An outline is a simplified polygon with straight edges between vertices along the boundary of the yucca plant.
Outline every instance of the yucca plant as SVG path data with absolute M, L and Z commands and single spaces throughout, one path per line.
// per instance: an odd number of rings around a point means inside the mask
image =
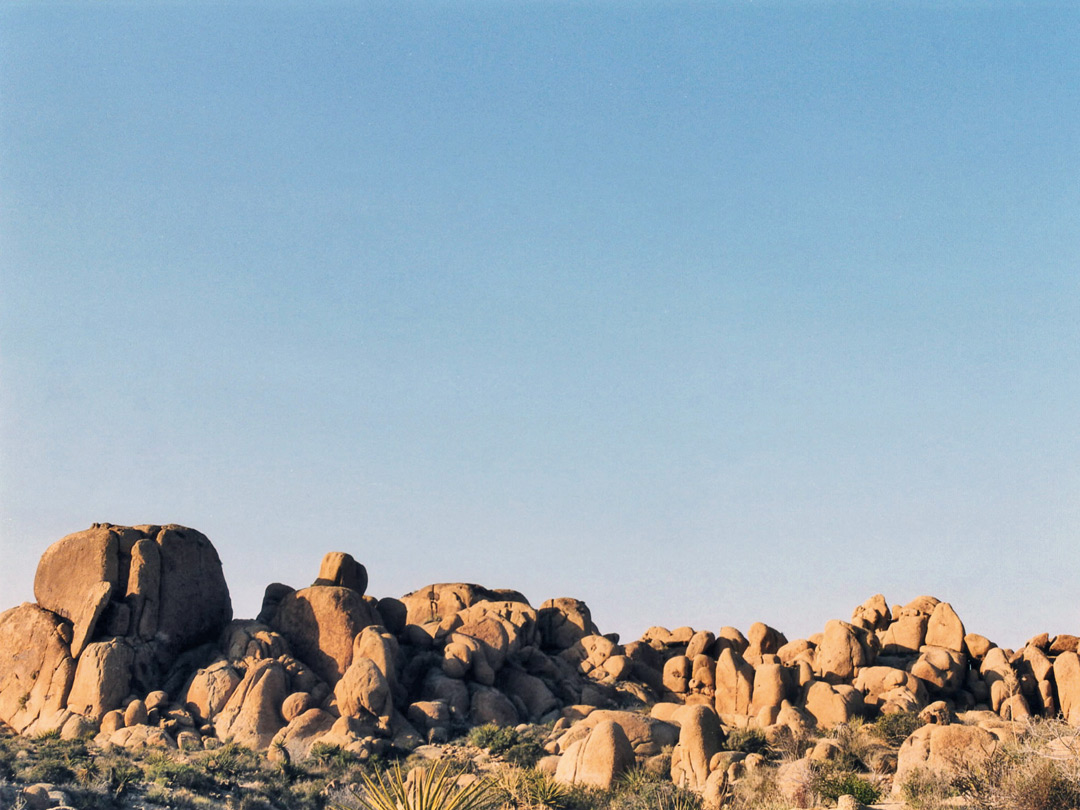
M 496 793 L 491 782 L 484 777 L 464 786 L 459 786 L 457 780 L 463 771 L 449 762 L 440 762 L 424 770 L 419 779 L 411 780 L 402 771 L 399 763 L 390 771 L 376 772 L 374 777 L 362 772 L 363 790 L 358 790 L 354 787 L 352 792 L 362 810 L 485 810 L 496 802 Z

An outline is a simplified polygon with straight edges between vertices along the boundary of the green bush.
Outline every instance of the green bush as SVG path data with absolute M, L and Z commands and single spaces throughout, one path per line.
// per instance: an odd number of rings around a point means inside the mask
M 769 746 L 768 740 L 762 730 L 755 728 L 740 729 L 736 728 L 728 734 L 723 746 L 725 750 L 750 754 L 765 754 Z
M 898 748 L 912 733 L 923 725 L 916 712 L 896 712 L 889 714 L 884 714 L 869 726 L 872 733 L 890 745 Z
M 502 756 L 505 761 L 520 768 L 532 768 L 545 753 L 540 742 L 530 735 L 522 733 L 511 727 L 502 727 L 491 723 L 473 728 L 466 737 L 470 744 L 487 751 L 493 755 Z
M 850 771 L 826 769 L 816 773 L 811 783 L 811 788 L 824 799 L 834 802 L 844 795 L 853 795 L 858 802 L 864 804 L 873 804 L 880 798 L 881 792 L 876 786 L 864 778 Z

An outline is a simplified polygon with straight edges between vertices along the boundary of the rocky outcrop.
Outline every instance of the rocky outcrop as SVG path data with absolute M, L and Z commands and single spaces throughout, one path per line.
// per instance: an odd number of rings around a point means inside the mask
M 584 602 L 569 598 L 550 599 L 535 609 L 521 593 L 466 583 L 436 583 L 398 598 L 369 596 L 367 570 L 348 552 L 325 554 L 311 585 L 297 589 L 279 582 L 268 586 L 256 620 L 234 620 L 217 552 L 201 533 L 175 525 L 124 527 L 101 524 L 59 540 L 44 553 L 35 579 L 36 602 L 0 613 L 0 721 L 22 734 L 59 731 L 68 737 L 91 734 L 102 745 L 148 745 L 186 749 L 231 740 L 280 758 L 303 759 L 317 743 L 336 745 L 356 756 L 411 750 L 423 742 L 443 742 L 477 724 L 554 723 L 545 767 L 566 783 L 605 786 L 634 765 L 662 772 L 718 807 L 729 783 L 755 764 L 754 758 L 720 748 L 727 732 L 758 728 L 773 746 L 895 711 L 917 713 L 927 725 L 904 743 L 900 770 L 924 767 L 947 773 L 953 755 L 970 761 L 1021 718 L 1058 716 L 1080 726 L 1080 664 L 1078 636 L 1035 636 L 1020 650 L 1003 649 L 967 629 L 951 605 L 928 595 L 891 607 L 879 593 L 856 608 L 849 621 L 829 621 L 820 633 L 796 640 L 761 622 L 747 628 L 653 627 L 628 644 L 596 627 Z

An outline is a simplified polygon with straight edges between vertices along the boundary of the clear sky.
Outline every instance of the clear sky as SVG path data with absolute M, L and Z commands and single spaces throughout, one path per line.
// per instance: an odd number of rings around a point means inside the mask
M 207 533 L 220 552 L 238 616 L 254 616 L 266 583 L 309 584 L 325 551 L 347 550 L 369 568 L 371 594 L 396 596 L 432 582 L 461 580 L 522 590 L 535 605 L 555 595 L 584 598 L 601 628 L 633 639 L 651 624 L 708 628 L 765 621 L 795 637 L 811 634 L 879 591 L 895 604 L 927 592 L 952 602 L 970 629 L 1012 646 L 1041 631 L 1080 633 L 1080 36 L 1080 5 L 1020 2 L 606 3 L 30 3 L 0 8 L 0 609 L 30 598 L 35 562 L 50 542 L 93 523 L 183 523 Z

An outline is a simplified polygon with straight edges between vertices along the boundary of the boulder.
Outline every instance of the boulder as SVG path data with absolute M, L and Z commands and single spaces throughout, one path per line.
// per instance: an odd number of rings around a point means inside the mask
M 934 608 L 928 620 L 925 642 L 925 646 L 938 646 L 959 653 L 963 653 L 965 634 L 964 625 L 948 602 L 939 602 Z
M 134 650 L 120 638 L 89 644 L 78 661 L 67 704 L 71 711 L 98 720 L 107 712 L 121 707 L 123 699 L 130 693 L 132 668 L 134 661 Z
M 917 730 L 901 745 L 898 755 L 897 770 L 893 781 L 895 793 L 899 793 L 901 787 L 914 771 L 921 769 L 948 780 L 952 780 L 964 774 L 970 768 L 976 768 L 985 762 L 998 746 L 998 740 L 993 734 L 979 727 L 954 724 L 944 725 L 927 725 Z
M 347 553 L 334 551 L 328 553 L 322 558 L 318 577 L 313 585 L 327 585 L 348 588 L 363 596 L 367 588 L 368 578 L 366 568 Z
M 266 750 L 277 733 L 286 725 L 281 713 L 281 707 L 288 693 L 287 675 L 282 663 L 271 659 L 253 660 L 245 675 L 213 722 L 217 737 L 222 740 L 229 739 L 256 750 Z
M 162 527 L 155 540 L 159 548 L 161 572 L 156 638 L 173 650 L 183 650 L 217 639 L 232 617 L 231 601 L 218 554 L 208 538 L 199 532 L 185 527 L 171 525 Z
M 715 678 L 715 708 L 719 715 L 749 715 L 752 710 L 752 692 L 755 675 L 754 668 L 737 652 L 730 647 L 722 649 L 717 664 Z
M 869 639 L 869 635 L 866 629 L 841 621 L 834 620 L 827 622 L 821 643 L 817 648 L 814 663 L 814 669 L 818 679 L 835 684 L 850 683 L 858 669 L 873 664 L 876 650 Z
M 355 590 L 338 586 L 313 586 L 291 593 L 282 598 L 272 622 L 272 627 L 285 638 L 293 654 L 305 662 L 324 680 L 331 685 L 336 684 L 352 662 L 354 638 L 365 628 L 378 623 L 373 611 L 361 595 Z
M 334 693 L 338 709 L 342 716 L 374 721 L 378 728 L 388 731 L 393 710 L 393 703 L 390 685 L 374 660 L 360 657 L 355 659 L 334 687 Z
M 29 602 L 0 613 L 0 687 L 0 721 L 10 726 L 18 733 L 39 733 L 57 728 L 67 704 L 76 665 L 69 653 L 70 629 L 58 616 Z
M 1061 715 L 1071 726 L 1080 726 L 1080 658 L 1075 651 L 1066 651 L 1059 654 L 1053 664 L 1054 679 L 1056 683 Z
M 537 614 L 537 619 L 540 642 L 544 649 L 558 651 L 568 649 L 585 636 L 599 634 L 598 630 L 591 620 L 591 614 L 586 604 L 579 600 L 571 598 L 558 598 L 544 601 Z
M 865 710 L 861 692 L 851 686 L 829 684 L 822 681 L 814 681 L 807 688 L 804 703 L 805 711 L 814 718 L 820 728 L 830 728 L 837 725 L 850 722 L 853 717 L 862 715 Z
M 555 775 L 556 782 L 572 785 L 576 784 L 607 790 L 611 789 L 620 775 L 633 767 L 635 763 L 633 748 L 621 727 L 612 721 L 605 721 L 596 725 L 584 739 L 574 743 L 563 755 L 558 764 Z
M 211 722 L 224 707 L 243 678 L 234 666 L 227 661 L 221 660 L 210 666 L 197 671 L 186 688 L 183 700 L 186 708 L 203 723 Z
M 671 779 L 677 786 L 696 791 L 704 790 L 709 774 L 709 766 L 713 756 L 721 749 L 724 739 L 724 734 L 718 717 L 711 707 L 700 705 L 689 705 L 677 711 L 674 718 L 680 727 L 679 740 L 672 753 L 671 766 Z

